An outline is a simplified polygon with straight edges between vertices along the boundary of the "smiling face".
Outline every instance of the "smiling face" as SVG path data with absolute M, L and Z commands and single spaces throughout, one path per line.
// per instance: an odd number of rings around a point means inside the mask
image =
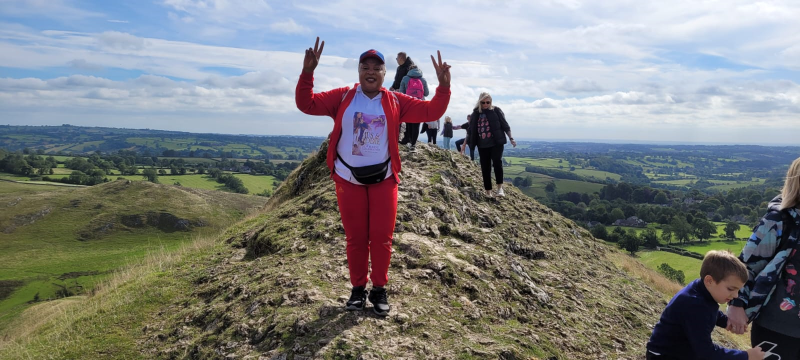
M 706 275 L 703 280 L 705 286 L 716 302 L 721 304 L 726 303 L 733 299 L 737 298 L 739 290 L 744 286 L 744 282 L 736 276 L 731 275 L 719 282 L 716 282 L 711 275 Z
M 377 94 L 380 90 L 384 81 L 385 75 L 386 74 L 385 65 L 380 61 L 374 58 L 368 58 L 359 64 L 359 80 L 363 92 L 369 96 L 371 94 Z

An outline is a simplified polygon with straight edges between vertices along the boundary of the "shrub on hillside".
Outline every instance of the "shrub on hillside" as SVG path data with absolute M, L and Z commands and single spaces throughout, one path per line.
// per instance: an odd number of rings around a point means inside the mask
M 607 229 L 604 225 L 600 224 L 598 224 L 591 228 L 590 233 L 596 238 L 604 240 L 608 240 L 609 236 Z
M 658 266 L 658 271 L 665 275 L 668 278 L 684 286 L 685 279 L 685 275 L 683 271 L 674 269 L 668 263 L 663 263 Z
M 633 230 L 628 230 L 621 236 L 618 245 L 621 249 L 628 251 L 632 256 L 638 251 L 640 246 L 642 242 L 637 235 Z

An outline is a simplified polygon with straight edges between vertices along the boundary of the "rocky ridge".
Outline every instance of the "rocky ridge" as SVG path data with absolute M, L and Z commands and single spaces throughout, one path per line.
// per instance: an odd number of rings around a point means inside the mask
M 394 248 L 388 288 L 393 313 L 382 319 L 369 312 L 348 313 L 342 309 L 350 290 L 345 252 L 345 242 L 332 182 L 325 163 L 326 143 L 285 181 L 262 213 L 230 228 L 225 238 L 229 249 L 181 272 L 195 286 L 193 291 L 163 311 L 143 331 L 142 349 L 149 358 L 324 359 L 642 359 L 644 345 L 665 303 L 662 295 L 619 269 L 605 257 L 612 249 L 572 222 L 508 185 L 505 198 L 491 199 L 484 197 L 479 167 L 461 155 L 420 143 L 415 152 L 402 151 L 403 167 Z

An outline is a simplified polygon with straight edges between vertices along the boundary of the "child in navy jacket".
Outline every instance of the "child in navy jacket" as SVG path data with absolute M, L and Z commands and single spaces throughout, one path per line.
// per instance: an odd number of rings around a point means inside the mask
M 763 360 L 764 354 L 758 347 L 746 351 L 727 349 L 712 343 L 711 334 L 715 325 L 723 328 L 727 328 L 728 318 L 719 309 L 719 304 L 725 303 L 738 296 L 738 291 L 748 279 L 747 267 L 732 254 L 724 251 L 708 251 L 701 266 L 700 277 L 689 284 L 675 295 L 667 305 L 654 329 L 647 346 L 647 360 L 695 359 L 714 360 Z

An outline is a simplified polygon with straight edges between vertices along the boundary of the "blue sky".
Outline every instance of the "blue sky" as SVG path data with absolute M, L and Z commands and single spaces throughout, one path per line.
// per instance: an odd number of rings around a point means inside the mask
M 365 49 L 376 48 L 390 59 L 403 50 L 419 63 L 432 88 L 437 83 L 428 57 L 438 49 L 453 67 L 452 99 L 447 113 L 458 122 L 470 111 L 481 91 L 489 91 L 507 116 L 515 137 L 541 139 L 611 140 L 775 144 L 798 144 L 800 125 L 800 5 L 797 1 L 645 1 L 641 0 L 443 1 L 366 2 L 362 1 L 180 0 L 0 0 L 0 124 L 58 125 L 63 124 L 245 134 L 327 135 L 331 128 L 330 119 L 305 116 L 294 107 L 293 92 L 301 67 L 303 52 L 318 35 L 327 43 L 316 77 L 317 92 L 357 83 L 355 59 Z M 389 62 L 386 85 L 390 86 L 396 65 Z

